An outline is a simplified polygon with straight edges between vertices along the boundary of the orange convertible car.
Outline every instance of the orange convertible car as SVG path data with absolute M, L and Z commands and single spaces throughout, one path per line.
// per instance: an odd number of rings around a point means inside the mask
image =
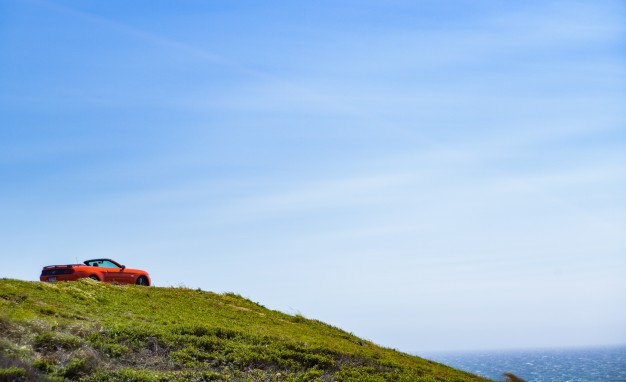
M 135 269 L 130 269 L 110 259 L 95 259 L 85 261 L 81 264 L 58 265 L 44 266 L 39 280 L 46 282 L 65 281 L 74 281 L 83 278 L 90 278 L 99 281 L 142 285 L 149 286 L 151 282 L 149 275 L 146 271 Z

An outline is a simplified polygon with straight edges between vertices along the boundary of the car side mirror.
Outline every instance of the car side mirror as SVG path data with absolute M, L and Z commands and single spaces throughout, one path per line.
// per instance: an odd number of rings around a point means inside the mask
M 121 265 L 121 269 L 122 271 L 127 267 L 125 265 Z

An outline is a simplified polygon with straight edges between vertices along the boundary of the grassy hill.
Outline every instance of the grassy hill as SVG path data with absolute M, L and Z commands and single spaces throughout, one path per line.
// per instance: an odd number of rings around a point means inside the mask
M 234 294 L 219 294 L 182 288 L 159 288 L 105 284 L 90 280 L 53 284 L 0 279 L 0 381 L 25 380 L 138 381 L 387 381 L 486 381 L 481 378 L 426 360 L 381 347 L 324 323 L 267 309 L 258 304 Z

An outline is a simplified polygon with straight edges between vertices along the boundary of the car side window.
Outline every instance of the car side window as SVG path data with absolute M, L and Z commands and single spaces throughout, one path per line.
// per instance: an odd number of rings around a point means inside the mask
M 88 265 L 97 267 L 110 268 L 120 268 L 119 266 L 112 262 L 107 260 L 93 260 L 95 261 L 90 261 L 89 260 Z
M 100 267 L 109 268 L 119 268 L 119 266 L 114 263 L 110 261 L 103 261 L 99 263 Z

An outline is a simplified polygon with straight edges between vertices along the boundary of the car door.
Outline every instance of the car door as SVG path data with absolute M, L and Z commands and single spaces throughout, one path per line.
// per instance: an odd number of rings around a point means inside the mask
M 134 283 L 133 274 L 133 273 L 126 268 L 119 268 L 118 271 L 116 278 L 116 281 L 122 283 Z
M 99 266 L 104 270 L 105 276 L 105 281 L 112 282 L 127 283 L 132 282 L 131 275 L 127 272 L 125 272 L 125 269 L 121 267 L 117 264 L 110 261 L 102 261 Z

